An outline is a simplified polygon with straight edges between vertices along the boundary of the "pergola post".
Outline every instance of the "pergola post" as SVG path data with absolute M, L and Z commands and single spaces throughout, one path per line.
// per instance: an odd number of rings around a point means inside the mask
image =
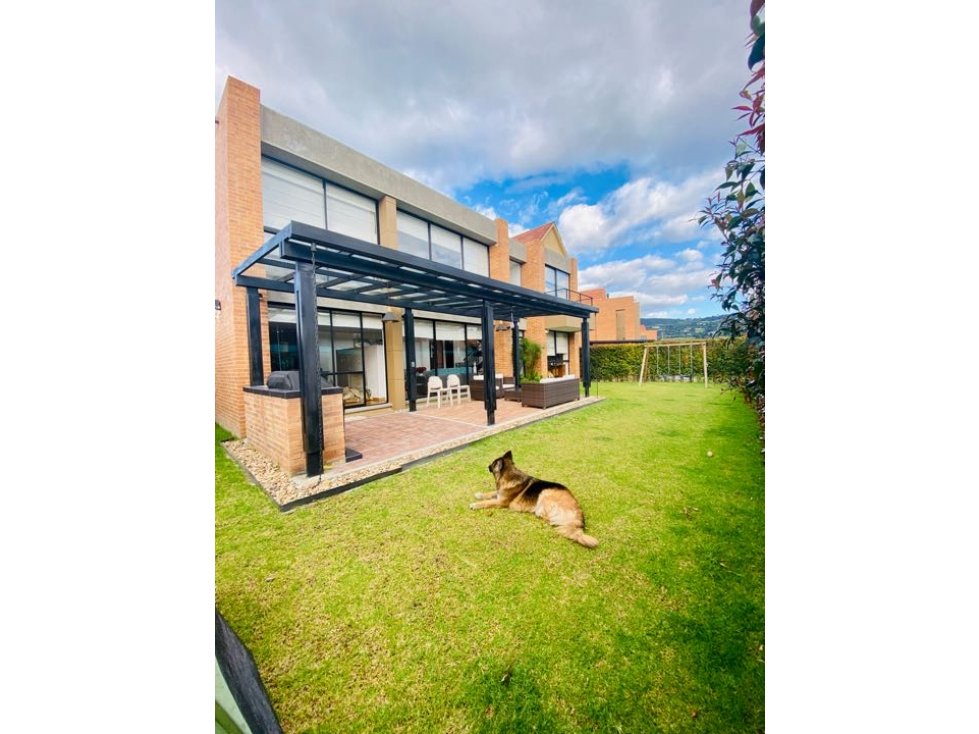
M 404 311 L 404 329 L 406 373 L 405 375 L 409 412 L 415 412 L 417 408 L 417 386 L 415 374 L 416 366 L 415 340 L 413 310 L 407 307 Z
M 482 330 L 484 377 L 484 405 L 487 415 L 487 425 L 491 426 L 495 424 L 496 395 L 495 370 L 494 329 L 493 322 L 493 307 L 490 301 L 482 301 Z
M 306 476 L 316 476 L 323 473 L 323 421 L 320 382 L 315 272 L 313 264 L 297 262 L 294 286 L 297 320 L 297 328 L 303 444 L 306 460 Z
M 249 386 L 262 386 L 264 382 L 264 375 L 262 357 L 262 345 L 259 290 L 254 287 L 246 287 L 247 338 L 249 357 Z
M 590 343 L 588 317 L 582 318 L 582 374 L 585 393 L 585 398 L 589 397 L 590 386 L 591 382 L 590 369 Z
M 520 374 L 521 359 L 520 348 L 520 342 L 518 326 L 518 320 L 512 316 L 512 346 L 513 362 L 514 384 L 516 389 L 519 390 L 521 385 Z

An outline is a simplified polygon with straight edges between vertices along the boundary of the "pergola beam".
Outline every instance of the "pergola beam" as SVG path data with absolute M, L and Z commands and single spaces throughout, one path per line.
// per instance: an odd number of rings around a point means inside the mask
M 299 222 L 290 222 L 261 246 L 231 272 L 236 285 L 248 288 L 249 335 L 252 357 L 260 353 L 257 289 L 294 294 L 296 304 L 303 434 L 307 476 L 323 473 L 323 421 L 320 382 L 317 311 L 317 297 L 329 298 L 404 309 L 407 390 L 410 410 L 416 410 L 417 388 L 415 381 L 414 322 L 413 309 L 481 318 L 487 425 L 495 425 L 496 398 L 493 309 L 509 315 L 514 331 L 514 378 L 519 381 L 519 346 L 517 328 L 519 318 L 552 315 L 564 315 L 582 319 L 585 395 L 590 388 L 588 318 L 599 309 L 542 293 Z M 294 268 L 293 272 L 276 277 L 249 275 L 249 269 L 259 266 Z M 262 379 L 261 366 L 252 362 L 249 380 Z M 356 286 L 346 290 L 336 287 L 357 280 Z M 317 285 L 316 276 L 326 277 L 326 282 Z

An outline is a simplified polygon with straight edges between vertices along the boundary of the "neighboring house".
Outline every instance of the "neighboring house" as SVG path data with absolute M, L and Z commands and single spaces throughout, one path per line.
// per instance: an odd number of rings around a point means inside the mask
M 596 342 L 657 340 L 657 329 L 648 329 L 641 324 L 639 302 L 632 296 L 609 297 L 604 287 L 582 291 L 582 295 L 590 297 L 592 305 L 600 310 L 594 319 L 590 320 L 590 341 Z
M 577 292 L 578 279 L 577 260 L 569 256 L 555 224 L 548 223 L 511 237 L 509 245 L 510 275 L 511 283 L 574 301 L 592 305 L 589 298 Z M 546 369 L 538 369 L 542 375 L 561 376 L 567 374 L 580 375 L 579 357 L 581 321 L 567 316 L 548 316 L 527 319 L 520 327 L 527 338 L 544 346 L 543 356 L 546 360 Z M 503 359 L 510 357 L 510 348 L 505 347 Z
M 215 421 L 238 436 L 248 435 L 244 389 L 250 382 L 249 324 L 245 288 L 234 286 L 232 271 L 291 220 L 423 258 L 473 274 L 586 303 L 577 293 L 577 264 L 567 253 L 553 222 L 511 238 L 506 220 L 488 218 L 317 131 L 261 105 L 259 89 L 229 77 L 216 115 L 215 368 Z M 341 389 L 344 410 L 406 407 L 405 341 L 400 311 L 358 297 L 358 282 L 350 277 L 350 299 L 317 298 L 317 335 L 321 374 L 326 384 Z M 431 375 L 459 374 L 465 382 L 484 371 L 481 319 L 413 308 L 415 365 L 413 376 L 419 383 Z M 261 374 L 298 369 L 297 323 L 294 294 L 265 290 L 255 302 L 260 316 Z M 581 319 L 570 316 L 536 316 L 518 320 L 518 328 L 546 348 L 537 371 L 546 376 L 549 356 L 553 374 L 578 373 Z M 493 313 L 496 374 L 513 375 L 512 333 L 508 314 L 499 310 Z M 267 278 L 285 277 L 272 266 Z

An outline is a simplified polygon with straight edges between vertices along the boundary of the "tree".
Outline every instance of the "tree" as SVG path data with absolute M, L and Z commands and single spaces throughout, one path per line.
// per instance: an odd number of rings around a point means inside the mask
M 765 30 L 763 17 L 764 0 L 751 0 L 748 68 L 751 76 L 739 96 L 745 101 L 734 108 L 749 126 L 730 142 L 734 148 L 734 156 L 725 166 L 726 179 L 708 199 L 699 219 L 700 226 L 715 226 L 723 236 L 724 248 L 718 274 L 711 284 L 723 308 L 727 313 L 718 331 L 727 332 L 732 339 L 745 335 L 752 355 L 745 375 L 732 377 L 729 381 L 741 390 L 758 411 L 760 419 L 764 421 L 765 324 L 765 209 L 764 200 L 765 178 Z

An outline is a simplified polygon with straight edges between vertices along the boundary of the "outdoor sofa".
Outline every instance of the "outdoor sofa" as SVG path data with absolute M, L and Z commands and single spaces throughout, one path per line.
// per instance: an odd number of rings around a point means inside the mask
M 478 375 L 472 377 L 469 383 L 471 398 L 474 401 L 480 402 L 484 400 L 485 396 L 485 381 L 482 375 Z M 513 389 L 513 378 L 508 376 L 496 376 L 496 394 L 497 398 L 503 398 L 505 389 Z
M 527 407 L 546 408 L 568 402 L 579 400 L 580 381 L 574 374 L 563 377 L 553 378 L 543 378 L 539 383 L 523 382 L 520 389 L 522 405 Z

